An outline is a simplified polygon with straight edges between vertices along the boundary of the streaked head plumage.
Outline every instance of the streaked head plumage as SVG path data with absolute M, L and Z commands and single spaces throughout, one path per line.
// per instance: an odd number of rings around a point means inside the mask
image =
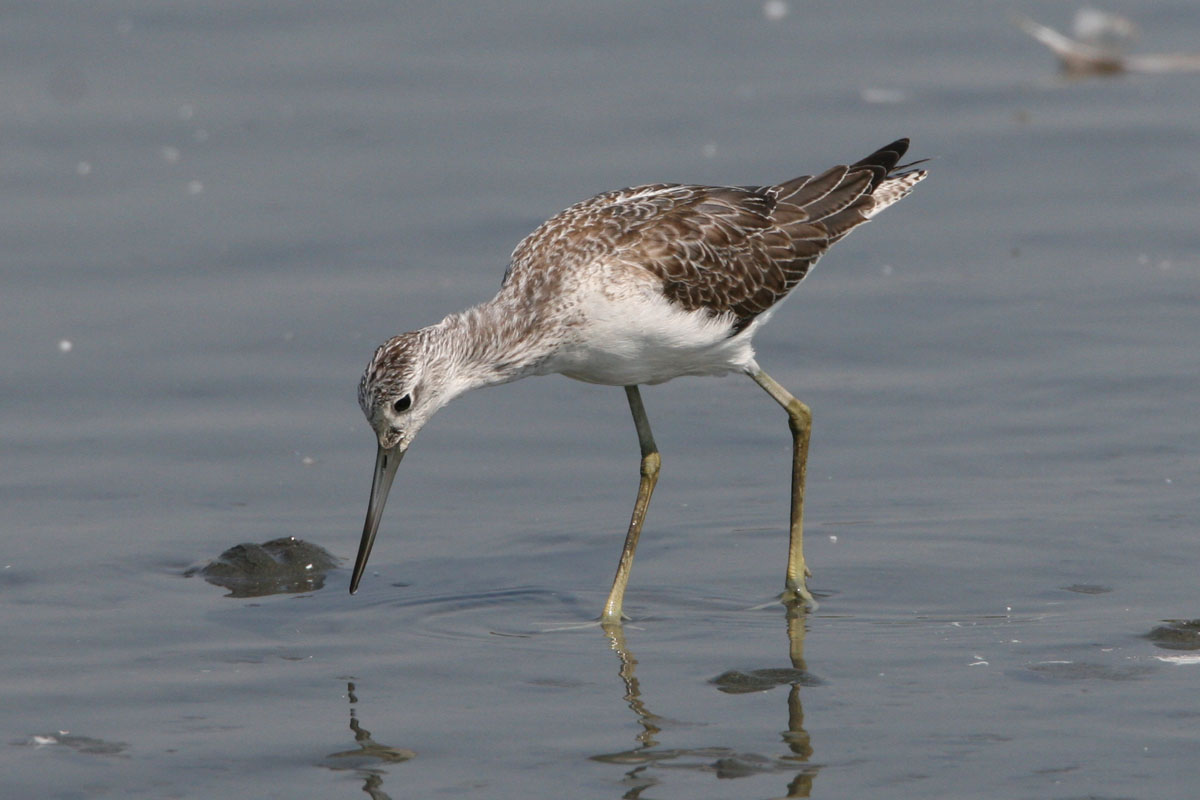
M 395 336 L 377 348 L 360 381 L 358 389 L 359 405 L 379 439 L 380 445 L 388 449 L 401 445 L 406 448 L 417 431 L 436 407 L 426 413 L 421 412 L 428 405 L 422 402 L 421 380 L 424 362 L 425 337 L 422 330 Z

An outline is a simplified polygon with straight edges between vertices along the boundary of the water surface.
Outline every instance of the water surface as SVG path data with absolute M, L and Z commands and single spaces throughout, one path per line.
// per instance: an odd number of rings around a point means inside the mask
M 1013 27 L 1008 2 L 795 3 L 777 20 L 760 3 L 620 5 L 254 4 L 208 3 L 7 4 L 0 34 L 0 282 L 0 635 L 3 639 L 0 780 L 11 797 L 645 797 L 1150 798 L 1191 796 L 1197 781 L 1197 664 L 1147 636 L 1164 621 L 1197 619 L 1200 288 L 1200 80 L 1184 75 L 1059 82 L 1050 56 Z M 237 545 L 295 536 L 352 559 L 365 509 L 374 445 L 354 401 L 357 378 L 377 342 L 492 295 L 513 245 L 546 216 L 597 191 L 653 180 L 762 184 L 854 159 L 903 134 L 932 172 L 915 194 L 839 245 L 757 338 L 760 363 L 815 411 L 806 530 L 820 612 L 792 621 L 769 598 L 782 587 L 790 442 L 783 413 L 749 380 L 683 379 L 643 392 L 665 462 L 629 590 L 623 638 L 593 627 L 614 569 L 637 480 L 637 444 L 621 390 L 550 377 L 483 391 L 454 402 L 427 427 L 403 464 L 362 591 L 350 598 L 343 567 L 312 592 L 239 598 L 183 572 Z M 1180 0 L 1133 8 L 1149 50 L 1194 48 L 1200 8 Z M 1048 5 L 1038 17 L 1063 27 L 1067 9 Z

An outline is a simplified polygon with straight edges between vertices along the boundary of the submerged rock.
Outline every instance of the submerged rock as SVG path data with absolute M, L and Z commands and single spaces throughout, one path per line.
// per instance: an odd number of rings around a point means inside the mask
M 60 746 L 69 748 L 83 754 L 127 757 L 125 752 L 129 747 L 128 743 L 111 741 L 90 737 L 71 734 L 68 730 L 38 734 L 9 742 L 17 746 L 30 746 L 35 747 Z
M 1163 620 L 1169 624 L 1156 627 L 1145 636 L 1162 649 L 1180 650 L 1200 650 L 1200 618 L 1190 620 Z
M 821 681 L 805 670 L 793 668 L 769 668 L 743 672 L 735 670 L 729 670 L 710 680 L 720 691 L 732 694 L 748 693 L 766 691 L 781 685 L 796 685 L 811 686 L 820 685 Z
M 327 571 L 336 567 L 339 560 L 323 548 L 293 537 L 286 537 L 269 541 L 261 545 L 250 543 L 239 544 L 226 550 L 216 559 L 203 566 L 186 570 L 185 576 L 202 575 L 207 582 L 230 590 L 230 597 L 255 597 L 275 594 L 300 593 L 321 589 Z
M 1089 662 L 1059 661 L 1049 661 L 1028 665 L 1021 677 L 1031 677 L 1037 680 L 1071 681 L 1084 680 L 1133 681 L 1145 677 L 1152 672 L 1152 668 L 1144 665 L 1120 666 Z

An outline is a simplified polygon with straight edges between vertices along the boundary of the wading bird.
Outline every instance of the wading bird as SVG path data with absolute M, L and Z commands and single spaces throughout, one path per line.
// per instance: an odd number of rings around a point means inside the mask
M 605 193 L 568 208 L 541 225 L 515 248 L 499 292 L 492 300 L 448 316 L 436 324 L 392 338 L 377 349 L 360 382 L 357 398 L 378 440 L 377 459 L 364 529 L 349 587 L 354 594 L 363 575 L 397 468 L 417 433 L 440 408 L 465 391 L 534 375 L 559 373 L 581 381 L 624 387 L 641 449 L 641 482 L 623 550 L 601 621 L 620 622 L 624 594 L 642 525 L 660 468 L 660 458 L 637 387 L 688 375 L 747 374 L 786 410 L 793 439 L 790 539 L 783 601 L 814 607 L 802 545 L 803 501 L 811 416 L 809 409 L 758 366 L 751 337 L 830 246 L 883 209 L 905 197 L 927 172 L 898 164 L 909 143 L 901 138 L 857 162 L 770 186 L 742 187 L 654 184 Z

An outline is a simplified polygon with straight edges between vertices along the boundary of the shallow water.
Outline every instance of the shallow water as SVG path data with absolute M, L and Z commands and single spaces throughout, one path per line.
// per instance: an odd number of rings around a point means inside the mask
M 1147 636 L 1166 621 L 1199 618 L 1200 292 L 1200 79 L 1187 75 L 1059 82 L 1050 57 L 1011 25 L 1009 3 L 794 3 L 776 20 L 759 3 L 462 7 L 211 3 L 11 4 L 0 28 L 0 280 L 0 638 L 0 781 L 9 797 L 738 797 L 1162 798 L 1196 793 L 1199 663 Z M 362 590 L 350 598 L 343 567 L 314 592 L 239 599 L 183 572 L 237 544 L 295 536 L 351 559 L 361 530 L 374 447 L 354 400 L 358 374 L 378 341 L 491 296 L 513 245 L 543 218 L 594 192 L 645 181 L 768 182 L 856 158 L 903 134 L 933 172 L 914 195 L 838 246 L 757 338 L 760 363 L 814 408 L 806 541 L 821 610 L 800 622 L 768 602 L 781 585 L 786 545 L 788 433 L 780 410 L 748 380 L 685 379 L 643 391 L 665 463 L 631 582 L 623 640 L 595 626 L 638 480 L 636 440 L 621 391 L 550 377 L 464 396 L 427 427 L 402 466 Z M 1132 7 L 1147 51 L 1194 50 L 1200 8 L 1181 0 Z M 1066 9 L 1047 7 L 1038 18 L 1063 27 Z

